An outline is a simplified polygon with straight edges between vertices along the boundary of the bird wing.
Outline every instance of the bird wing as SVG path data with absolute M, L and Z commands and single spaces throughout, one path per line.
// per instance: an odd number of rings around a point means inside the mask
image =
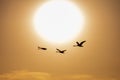
M 79 42 L 75 42 L 77 43 L 78 46 L 79 44 Z
M 42 48 L 38 46 L 38 49 L 40 49 Z
M 87 41 L 83 41 L 79 44 L 81 45 L 85 42 Z
M 62 51 L 66 51 L 68 50 L 64 50 Z
M 56 48 L 56 50 L 60 52 L 60 50 Z

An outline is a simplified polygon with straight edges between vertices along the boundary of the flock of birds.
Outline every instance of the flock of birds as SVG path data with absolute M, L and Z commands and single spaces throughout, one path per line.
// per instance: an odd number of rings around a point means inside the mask
M 85 41 L 81 41 L 83 42 L 76 42 L 77 45 L 73 45 L 73 47 L 83 47 L 83 43 L 87 42 Z M 65 52 L 66 51 L 68 50 L 62 50 L 56 48 L 57 51 L 55 52 L 64 54 Z M 47 48 L 42 47 L 38 46 L 38 50 L 47 50 Z

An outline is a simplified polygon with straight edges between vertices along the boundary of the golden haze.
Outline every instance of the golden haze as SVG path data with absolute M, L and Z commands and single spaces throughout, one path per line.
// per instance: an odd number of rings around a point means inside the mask
M 119 80 L 120 78 L 120 57 L 119 59 L 120 53 L 119 47 L 120 45 L 120 38 L 119 33 L 120 35 L 119 28 L 120 30 L 119 16 L 120 12 L 119 11 L 120 5 L 118 0 L 110 0 L 112 1 L 106 0 L 74 0 L 74 1 L 80 8 L 85 13 L 86 19 L 86 24 L 84 30 L 77 39 L 68 44 L 60 45 L 51 44 L 46 42 L 42 39 L 37 36 L 33 26 L 32 24 L 32 20 L 34 12 L 38 6 L 39 6 L 45 1 L 39 0 L 0 0 L 0 45 L 1 43 L 0 50 L 0 80 L 27 80 L 25 79 L 34 80 Z M 72 44 L 73 46 L 75 41 L 82 41 L 80 40 L 85 40 L 87 41 L 84 46 L 86 46 L 83 48 L 74 48 L 73 49 Z M 58 54 L 55 52 L 55 48 L 67 49 L 68 51 L 63 55 Z M 47 47 L 49 50 L 45 52 L 36 50 L 38 45 Z

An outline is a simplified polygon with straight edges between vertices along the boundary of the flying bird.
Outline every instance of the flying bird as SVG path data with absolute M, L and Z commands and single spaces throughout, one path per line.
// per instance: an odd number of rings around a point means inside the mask
M 56 52 L 64 54 L 65 51 L 68 51 L 66 50 L 55 49 L 58 50 Z
M 87 42 L 85 41 L 81 41 L 83 42 L 78 43 L 80 42 L 76 42 L 77 45 L 72 45 L 75 47 L 83 47 L 83 43 Z
M 39 47 L 38 45 L 38 50 L 47 50 L 47 48 Z

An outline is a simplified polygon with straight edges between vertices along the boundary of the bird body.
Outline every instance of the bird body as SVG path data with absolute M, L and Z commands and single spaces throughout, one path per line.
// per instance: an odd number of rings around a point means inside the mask
M 76 42 L 77 45 L 72 45 L 75 47 L 83 47 L 83 43 L 87 42 L 85 41 L 81 41 L 83 42 L 78 43 L 80 42 Z
M 40 49 L 43 50 L 47 50 L 47 48 L 40 47 L 38 46 L 39 51 Z
M 76 42 L 77 45 L 72 45 L 75 47 L 83 47 L 83 43 L 87 42 L 85 41 L 81 41 L 83 42 Z M 66 51 L 68 50 L 62 50 L 56 48 L 57 51 L 55 52 L 64 54 L 65 52 Z M 38 46 L 38 50 L 47 50 L 47 48 L 42 47 Z
M 65 51 L 68 51 L 66 50 L 55 49 L 58 50 L 56 52 L 64 54 Z

